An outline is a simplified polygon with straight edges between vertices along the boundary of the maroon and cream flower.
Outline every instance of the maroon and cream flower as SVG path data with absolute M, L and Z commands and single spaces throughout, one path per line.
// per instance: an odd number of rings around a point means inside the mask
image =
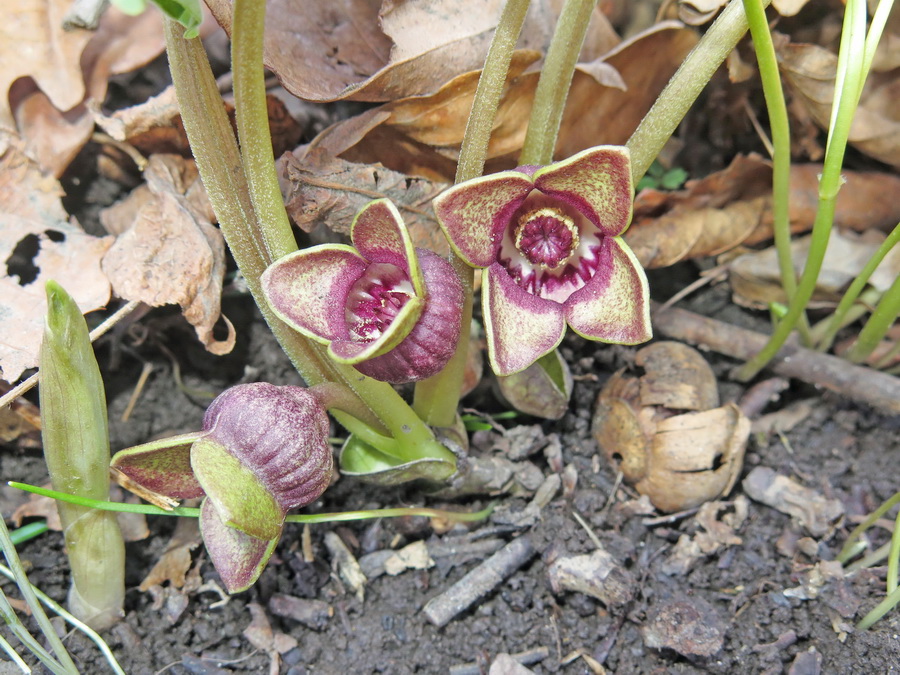
M 509 375 L 521 371 L 558 346 L 568 325 L 586 339 L 623 344 L 638 344 L 651 338 L 648 289 L 645 274 L 630 248 L 621 238 L 632 217 L 633 187 L 628 149 L 616 146 L 598 146 L 546 167 L 524 166 L 461 183 L 447 190 L 433 202 L 438 221 L 458 255 L 471 266 L 483 269 L 482 288 L 483 313 L 491 365 L 498 375 Z
M 337 244 L 316 246 L 287 255 L 271 265 L 262 276 L 263 292 L 272 310 L 284 321 L 309 338 L 328 345 L 330 356 L 339 362 L 351 365 L 364 374 L 383 381 L 398 383 L 420 380 L 434 375 L 444 367 L 454 353 L 459 336 L 463 294 L 459 279 L 449 263 L 431 251 L 414 248 L 407 230 L 395 206 L 389 200 L 381 199 L 368 203 L 356 217 L 351 229 L 353 247 Z

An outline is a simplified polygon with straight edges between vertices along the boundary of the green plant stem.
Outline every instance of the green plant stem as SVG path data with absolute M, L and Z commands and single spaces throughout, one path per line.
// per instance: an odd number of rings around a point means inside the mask
M 394 436 L 406 455 L 413 457 L 435 457 L 455 461 L 453 454 L 438 444 L 429 430 L 391 386 L 360 375 L 355 369 L 337 364 L 329 359 L 320 345 L 311 342 L 279 320 L 269 308 L 262 293 L 260 277 L 275 255 L 284 253 L 291 244 L 287 235 L 277 232 L 278 218 L 272 232 L 259 218 L 250 196 L 250 186 L 245 176 L 239 151 L 200 40 L 184 40 L 177 23 L 169 20 L 166 24 L 166 41 L 172 75 L 185 127 L 201 175 L 229 247 L 262 314 L 284 350 L 307 384 L 311 386 L 328 381 L 344 382 L 368 406 Z M 235 59 L 249 61 L 255 52 L 243 52 L 242 49 L 255 49 L 252 29 L 235 46 Z M 271 184 L 261 169 L 256 184 L 263 190 L 256 201 L 274 198 Z M 262 111 L 251 103 L 246 124 L 267 125 L 267 116 L 257 117 Z M 249 2 L 235 22 L 241 22 L 264 8 L 264 3 Z M 265 150 L 251 150 L 246 147 L 257 138 L 254 131 L 245 142 L 245 152 L 263 156 Z M 238 66 L 241 79 L 252 79 L 254 72 Z M 335 413 L 335 419 L 342 423 L 349 418 L 345 413 Z M 236 107 L 239 112 L 243 103 L 237 100 Z M 278 204 L 282 203 L 279 191 Z
M 10 536 L 14 546 L 17 546 L 38 536 L 45 533 L 49 530 L 46 520 L 41 520 L 30 523 L 18 528 L 11 533 Z
M 477 87 L 460 151 L 455 182 L 460 183 L 482 175 L 488 151 L 490 137 L 506 80 L 512 56 L 531 0 L 507 0 L 496 29 Z M 413 408 L 422 419 L 433 426 L 450 427 L 454 424 L 466 367 L 470 340 L 473 299 L 474 271 L 460 258 L 451 252 L 451 263 L 463 286 L 464 298 L 459 339 L 456 351 L 447 365 L 440 373 L 417 384 L 415 388 Z
M 850 361 L 857 363 L 865 361 L 872 353 L 887 333 L 900 313 L 900 276 L 898 276 L 882 297 L 875 310 L 866 323 L 853 344 L 845 355 Z
M 863 631 L 866 630 L 879 620 L 900 602 L 900 587 L 891 593 L 866 615 L 856 626 L 857 630 Z
M 900 571 L 900 512 L 895 519 L 894 529 L 892 533 L 891 544 L 888 559 L 888 567 L 886 581 L 886 589 L 889 594 L 894 592 L 898 586 L 898 571 Z
M 830 348 L 839 329 L 844 325 L 848 313 L 864 290 L 871 276 L 889 252 L 900 240 L 900 223 L 889 234 L 847 289 L 829 321 L 827 328 L 818 343 L 818 349 L 823 352 Z
M 835 322 L 834 333 L 856 321 L 869 313 L 884 293 L 870 287 L 858 295 L 855 302 L 850 303 L 843 315 Z M 831 332 L 834 314 L 821 320 L 811 328 L 811 333 L 818 351 L 827 351 L 833 342 L 834 336 Z
M 841 54 L 849 63 L 846 75 L 842 80 L 839 70 L 836 90 L 845 94 L 834 100 L 838 109 L 829 133 L 823 170 L 819 183 L 818 206 L 805 267 L 785 317 L 776 326 L 771 337 L 763 349 L 736 372 L 735 377 L 742 381 L 750 380 L 775 357 L 792 331 L 812 296 L 823 262 L 833 224 L 836 201 L 842 182 L 841 171 L 852 119 L 857 106 L 862 81 L 866 73 L 862 72 L 865 34 L 865 7 L 855 0 L 849 0 L 845 13 L 845 23 L 842 37 Z
M 576 63 L 581 50 L 593 10 L 598 0 L 566 0 L 561 13 L 542 68 L 535 95 L 527 131 L 519 161 L 520 165 L 546 165 L 552 162 L 557 138 Z
M 477 512 L 459 512 L 421 507 L 410 507 L 310 514 L 297 514 L 286 517 L 286 522 L 299 523 L 314 523 L 333 522 L 391 517 L 421 516 L 439 517 L 466 522 L 482 520 L 491 514 L 493 506 Z M 89 507 L 98 510 L 156 515 L 186 517 L 200 517 L 200 508 L 179 507 L 169 510 L 146 504 L 132 504 L 89 499 L 70 494 L 16 482 L 8 482 L 11 487 L 57 500 Z
M 298 249 L 287 215 L 275 168 L 269 123 L 263 65 L 263 42 L 266 6 L 257 0 L 235 0 L 233 5 L 232 60 L 233 86 L 236 105 L 235 112 L 242 164 L 246 177 L 249 193 L 269 261 L 274 261 Z
M 741 0 L 732 0 L 722 12 L 679 68 L 625 145 L 630 149 L 633 181 L 636 186 L 671 136 L 710 79 L 747 30 L 748 24 Z M 767 7 L 771 0 L 763 0 L 763 6 Z
M 892 508 L 900 502 L 900 492 L 897 492 L 874 511 L 865 518 L 865 520 L 855 527 L 850 533 L 842 549 L 836 558 L 840 563 L 846 565 L 857 541 L 865 531 L 875 523 L 880 518 Z
M 3 615 L 3 619 L 20 640 L 53 672 L 71 675 L 79 672 L 38 601 L 15 549 L 5 522 L 0 517 L 0 547 L 23 597 L 46 640 L 56 657 L 55 659 L 29 634 L 4 595 L 0 590 L 0 611 Z
M 782 285 L 789 302 L 796 292 L 797 279 L 791 255 L 790 245 L 791 239 L 789 211 L 791 158 L 790 131 L 788 115 L 775 52 L 762 0 L 742 0 L 755 50 L 768 113 L 773 147 L 773 229 Z M 798 328 L 804 346 L 811 347 L 812 343 L 808 321 L 804 312 L 799 319 Z
M 0 647 L 9 657 L 12 662 L 19 668 L 21 672 L 28 674 L 31 673 L 31 669 L 19 655 L 8 641 L 0 635 Z
M 477 87 L 461 147 L 455 179 L 456 184 L 482 176 L 488 152 L 490 138 L 512 57 L 531 0 L 507 0 L 497 26 Z
M 65 621 L 84 634 L 95 643 L 116 675 L 125 675 L 125 671 L 121 667 L 107 644 L 98 633 L 79 620 L 35 586 L 29 584 L 36 598 L 45 606 L 61 617 Z M 15 573 L 9 568 L 0 564 L 0 574 L 11 580 L 15 580 Z

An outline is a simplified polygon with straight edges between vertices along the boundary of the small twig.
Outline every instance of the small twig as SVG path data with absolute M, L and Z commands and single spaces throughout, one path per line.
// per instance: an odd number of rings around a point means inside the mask
M 141 373 L 126 407 L 121 416 L 120 421 L 124 422 L 128 421 L 139 398 L 153 369 L 153 363 L 148 361 L 143 364 Z
M 374 199 L 380 199 L 385 197 L 386 195 L 380 192 L 315 178 L 302 174 L 298 174 L 297 179 L 302 182 L 312 186 L 340 192 L 347 192 L 359 194 Z M 413 213 L 433 222 L 437 222 L 435 216 L 427 210 L 404 204 L 398 202 L 396 205 L 400 209 Z
M 598 550 L 605 550 L 599 539 L 590 526 L 577 511 L 573 510 L 572 513 L 573 518 L 578 522 L 585 531 Z
M 470 572 L 443 593 L 430 600 L 423 609 L 426 618 L 437 627 L 443 627 L 459 614 L 469 608 L 492 591 L 501 583 L 529 561 L 537 553 L 530 537 L 526 535 L 514 540 Z
M 855 365 L 837 357 L 787 344 L 769 366 L 772 371 L 785 377 L 796 378 L 838 393 L 848 398 L 866 403 L 884 412 L 894 415 L 900 413 L 900 379 L 869 368 Z M 660 312 L 654 307 L 653 326 L 667 336 L 707 348 L 739 360 L 748 360 L 761 350 L 768 340 L 765 335 L 674 307 Z
M 539 647 L 509 655 L 516 661 L 523 666 L 532 665 L 541 662 L 549 656 L 549 649 L 546 647 Z M 450 675 L 479 675 L 483 672 L 480 666 L 477 662 L 472 662 L 449 667 L 449 671 Z

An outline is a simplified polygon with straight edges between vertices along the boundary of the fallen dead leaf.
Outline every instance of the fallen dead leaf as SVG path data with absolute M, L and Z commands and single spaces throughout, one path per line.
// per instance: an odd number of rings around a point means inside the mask
M 729 546 L 739 546 L 744 542 L 735 532 L 746 520 L 749 503 L 745 496 L 740 495 L 734 500 L 732 509 L 732 503 L 718 501 L 708 502 L 700 506 L 694 520 L 701 529 L 695 535 L 682 534 L 663 565 L 663 572 L 672 575 L 685 575 L 696 561 L 706 556 L 710 556 Z
M 146 592 L 153 586 L 160 586 L 167 584 L 175 588 L 179 589 L 185 586 L 187 574 L 191 565 L 191 552 L 202 542 L 197 519 L 189 518 L 180 518 L 163 554 L 142 581 L 139 590 Z
M 286 89 L 301 98 L 314 101 L 350 100 L 381 101 L 431 94 L 447 81 L 460 74 L 481 68 L 503 5 L 502 0 L 486 0 L 476 3 L 460 3 L 453 0 L 425 0 L 418 2 L 382 2 L 378 0 L 339 0 L 328 3 L 295 3 L 288 0 L 276 0 L 268 4 L 264 62 L 279 78 Z M 543 50 L 548 44 L 560 5 L 549 0 L 532 2 L 518 44 L 522 48 Z M 585 47 L 588 58 L 608 50 L 616 38 L 599 8 L 594 14 Z M 208 3 L 218 22 L 230 33 L 231 3 L 227 0 L 215 0 Z
M 829 306 L 839 301 L 846 287 L 854 280 L 885 238 L 881 233 L 871 232 L 866 239 L 832 230 L 824 259 L 810 307 L 825 305 Z M 772 302 L 787 303 L 787 298 L 781 285 L 776 248 L 770 247 L 764 250 L 747 253 L 728 262 L 729 280 L 732 287 L 734 301 L 740 305 L 757 309 L 766 309 Z M 870 285 L 881 292 L 886 291 L 900 274 L 900 250 L 895 249 L 887 255 L 869 280 Z M 791 255 L 796 270 L 801 270 L 808 255 L 811 237 L 802 237 L 791 241 Z
M 644 189 L 636 197 L 632 224 L 624 237 L 643 265 L 650 268 L 666 267 L 681 260 L 720 254 L 742 244 L 750 245 L 772 238 L 771 191 L 771 165 L 758 155 L 737 156 L 727 168 L 703 178 L 688 181 L 682 190 L 671 192 Z M 900 202 L 880 197 L 900 190 L 900 177 L 888 173 L 844 171 L 845 182 L 838 195 L 835 214 L 835 226 L 860 231 L 874 228 L 891 229 L 900 219 Z M 818 198 L 818 176 L 823 168 L 818 163 L 792 166 L 789 211 L 790 228 L 793 233 L 808 231 L 814 221 Z
M 160 54 L 164 48 L 161 13 L 154 11 L 145 12 L 138 16 L 127 16 L 115 8 L 107 8 L 95 32 L 83 30 L 62 31 L 62 18 L 71 3 L 58 0 L 42 0 L 30 12 L 14 11 L 16 19 L 0 28 L 1 44 L 16 52 L 6 58 L 0 50 L 0 90 L 8 93 L 0 107 L 0 121 L 16 126 L 28 143 L 28 147 L 43 168 L 55 175 L 60 175 L 91 135 L 94 126 L 89 106 L 99 106 L 105 97 L 110 76 L 130 71 L 144 65 Z M 23 35 L 37 35 L 31 47 L 21 44 Z M 12 87 L 5 79 L 16 73 Z M 22 61 L 24 56 L 25 64 L 16 68 L 11 65 Z
M 618 563 L 612 555 L 603 549 L 598 549 L 588 554 L 559 557 L 548 565 L 547 572 L 552 591 L 558 595 L 565 591 L 574 591 L 588 595 L 599 600 L 609 607 L 623 606 L 633 598 L 637 582 L 633 574 Z
M 269 671 L 270 675 L 275 675 L 279 674 L 280 655 L 285 653 L 299 646 L 297 639 L 280 631 L 273 630 L 262 605 L 254 602 L 248 604 L 252 619 L 250 624 L 243 632 L 244 637 L 257 649 L 267 652 L 270 658 L 270 666 Z
M 284 187 L 287 211 L 297 225 L 309 233 L 324 225 L 333 232 L 349 235 L 351 224 L 358 211 L 372 199 L 388 197 L 400 210 L 416 246 L 430 249 L 442 255 L 449 254 L 449 246 L 436 221 L 430 206 L 431 200 L 446 187 L 447 183 L 434 183 L 423 178 L 408 176 L 377 165 L 359 164 L 336 158 L 313 146 L 301 148 L 294 153 L 285 154 L 279 161 L 280 174 L 284 175 Z
M 900 120 L 897 113 L 900 96 L 900 81 L 896 70 L 878 73 L 871 73 L 865 84 L 849 133 L 849 143 L 869 156 L 896 167 L 900 167 Z M 827 129 L 830 119 L 837 62 L 837 56 L 823 47 L 811 44 L 791 43 L 786 36 L 775 34 L 776 51 L 781 71 L 792 92 L 799 98 L 820 128 Z
M 0 125 L 14 127 L 14 120 L 8 97 L 11 84 L 21 78 L 31 78 L 59 111 L 67 111 L 80 103 L 86 93 L 79 60 L 93 33 L 81 29 L 63 30 L 63 19 L 71 3 L 67 0 L 38 0 L 23 7 L 18 2 L 7 0 L 4 4 L 4 20 L 0 25 L 0 91 Z
M 151 195 L 139 190 L 130 197 L 139 203 L 134 207 L 120 206 L 114 213 L 122 219 L 134 213 L 130 226 L 120 234 L 103 259 L 102 265 L 117 295 L 127 300 L 139 300 L 151 306 L 179 304 L 187 321 L 193 325 L 198 337 L 207 350 L 215 354 L 226 354 L 234 347 L 235 335 L 232 325 L 223 317 L 228 329 L 227 337 L 220 341 L 213 336 L 213 328 L 220 316 L 220 304 L 225 265 L 224 240 L 220 231 L 208 222 L 206 214 L 193 207 L 185 195 L 191 184 L 186 178 L 195 173 L 182 158 L 172 155 L 153 155 L 144 176 Z
M 78 226 L 61 221 L 55 223 L 28 219 L 9 214 L 0 214 L 0 259 L 5 261 L 4 276 L 0 277 L 0 316 L 3 320 L 4 334 L 0 349 L 0 376 L 10 383 L 15 382 L 25 369 L 37 366 L 46 304 L 44 283 L 51 278 L 61 284 L 74 299 L 83 313 L 104 307 L 110 296 L 109 281 L 100 269 L 100 260 L 114 241 L 109 237 L 99 238 L 88 235 Z
M 629 39 L 576 71 L 568 97 L 555 152 L 556 157 L 566 157 L 593 145 L 624 143 L 655 100 L 677 65 L 696 43 L 696 34 L 675 22 L 667 22 Z M 356 163 L 381 164 L 398 172 L 451 182 L 455 174 L 456 162 L 477 82 L 477 71 L 458 76 L 431 96 L 395 101 L 327 129 L 312 144 L 326 147 L 334 154 Z M 539 73 L 529 72 L 513 76 L 535 58 L 533 52 L 521 51 L 514 57 L 513 67 L 496 116 L 488 150 L 487 172 L 514 168 L 523 142 Z M 601 84 L 596 77 L 601 70 L 608 74 Z

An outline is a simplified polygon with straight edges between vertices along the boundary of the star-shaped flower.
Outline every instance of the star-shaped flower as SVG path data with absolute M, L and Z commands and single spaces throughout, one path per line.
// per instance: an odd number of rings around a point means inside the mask
M 379 380 L 395 383 L 415 381 L 429 377 L 440 371 L 454 353 L 460 332 L 463 292 L 458 276 L 448 262 L 431 251 L 414 248 L 408 232 L 395 206 L 385 198 L 367 204 L 355 218 L 351 230 L 352 247 L 338 244 L 319 245 L 292 253 L 273 263 L 262 276 L 263 291 L 272 310 L 284 321 L 307 337 L 327 345 L 331 357 Z
M 521 371 L 558 346 L 568 325 L 588 340 L 635 345 L 651 338 L 647 278 L 630 248 L 621 238 L 632 217 L 633 187 L 628 149 L 616 146 L 598 146 L 546 167 L 524 166 L 457 184 L 436 198 L 433 206 L 439 222 L 456 253 L 469 265 L 482 269 L 482 303 L 489 355 L 493 371 L 504 376 Z

